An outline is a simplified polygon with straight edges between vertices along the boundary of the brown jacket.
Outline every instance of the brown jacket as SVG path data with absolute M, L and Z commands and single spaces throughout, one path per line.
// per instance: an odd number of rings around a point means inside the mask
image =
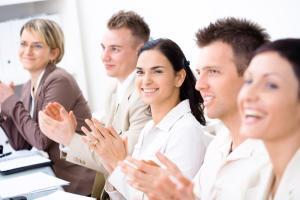
M 66 191 L 84 195 L 90 194 L 93 183 L 95 172 L 86 168 L 70 163 L 60 158 L 60 154 L 59 145 L 55 142 L 47 138 L 41 131 L 38 124 L 38 112 L 44 108 L 49 102 L 58 102 L 64 106 L 67 111 L 73 110 L 78 122 L 77 132 L 81 132 L 80 128 L 84 123 L 84 119 L 91 118 L 90 110 L 84 97 L 74 78 L 64 70 L 53 65 L 48 65 L 38 87 L 36 95 L 33 117 L 30 116 L 31 86 L 31 81 L 28 81 L 22 88 L 20 98 L 15 94 L 9 97 L 2 105 L 1 115 L 7 118 L 1 125 L 7 136 L 12 147 L 17 150 L 24 149 L 31 149 L 31 147 L 35 147 L 40 150 L 46 151 L 53 163 L 52 167 L 56 176 L 70 182 L 70 185 L 65 187 Z

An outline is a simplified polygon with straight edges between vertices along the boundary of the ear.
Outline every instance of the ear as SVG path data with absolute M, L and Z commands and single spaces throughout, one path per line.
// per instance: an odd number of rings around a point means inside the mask
M 57 58 L 59 54 L 60 50 L 59 52 L 59 48 L 54 48 L 56 49 L 51 49 L 50 52 L 50 60 L 51 62 Z
M 185 79 L 186 75 L 186 71 L 183 69 L 179 70 L 181 71 L 176 72 L 176 79 L 175 86 L 179 88 L 183 83 Z

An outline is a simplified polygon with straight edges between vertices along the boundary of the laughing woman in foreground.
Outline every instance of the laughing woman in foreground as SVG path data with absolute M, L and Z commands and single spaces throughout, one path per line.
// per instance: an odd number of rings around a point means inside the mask
M 249 191 L 249 199 L 267 200 L 300 199 L 300 175 L 299 171 L 300 167 L 300 84 L 300 39 L 285 39 L 272 42 L 265 45 L 258 49 L 245 74 L 245 83 L 239 95 L 239 105 L 243 120 L 241 129 L 241 133 L 248 137 L 262 139 L 268 152 L 273 165 L 266 166 L 265 170 L 261 172 L 261 184 L 251 191 Z

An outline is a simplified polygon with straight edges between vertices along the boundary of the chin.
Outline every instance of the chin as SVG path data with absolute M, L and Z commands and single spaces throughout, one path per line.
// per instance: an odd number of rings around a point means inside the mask
M 261 133 L 260 132 L 256 132 L 256 131 L 251 129 L 251 128 L 246 127 L 242 127 L 240 133 L 242 135 L 247 138 L 257 139 L 261 139 L 262 137 Z

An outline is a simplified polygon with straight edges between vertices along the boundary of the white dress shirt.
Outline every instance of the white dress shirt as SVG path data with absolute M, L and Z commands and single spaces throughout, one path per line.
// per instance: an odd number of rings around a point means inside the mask
M 207 146 L 210 141 L 211 137 L 205 134 L 201 125 L 192 114 L 190 108 L 188 100 L 184 100 L 175 107 L 156 125 L 154 124 L 153 120 L 149 121 L 145 126 L 134 149 L 132 157 L 141 160 L 152 160 L 159 164 L 160 164 L 155 155 L 157 151 L 161 152 L 174 162 L 182 172 L 186 176 L 191 179 L 194 177 L 202 164 Z M 143 199 L 144 197 L 143 193 L 129 186 L 127 182 L 125 174 L 122 173 L 119 167 L 117 167 L 110 176 L 108 180 L 110 184 L 106 184 L 106 190 L 112 199 Z M 113 192 L 111 185 L 116 189 Z
M 272 200 L 299 200 L 300 198 L 300 147 L 296 153 L 295 153 L 293 157 L 289 162 L 285 169 L 275 194 Z M 247 200 L 255 199 L 260 200 L 272 199 L 270 195 L 270 188 L 275 177 L 271 164 L 267 165 L 266 164 L 264 169 L 259 172 L 261 176 L 256 179 L 261 182 L 258 186 L 249 190 L 247 196 Z
M 35 95 L 40 83 L 42 77 L 45 71 L 45 68 L 40 74 L 38 78 L 35 86 L 31 85 L 31 100 L 30 105 L 31 103 L 30 108 L 30 116 L 33 117 L 33 115 L 35 107 Z
M 249 139 L 245 141 L 237 147 L 230 153 L 232 140 L 229 134 L 220 134 L 210 144 L 207 149 L 203 165 L 194 179 L 194 190 L 196 197 L 202 200 L 224 200 L 239 200 L 243 199 L 248 188 L 252 186 L 253 182 L 259 175 L 260 170 L 265 164 L 269 162 L 269 158 L 266 150 L 262 142 L 258 140 Z
M 134 77 L 135 79 L 136 72 L 134 71 L 129 75 L 128 75 L 126 79 L 123 82 L 119 82 L 118 80 L 117 85 L 116 93 L 117 101 L 117 105 L 121 102 L 124 96 L 126 91 L 130 86 L 132 84 Z

